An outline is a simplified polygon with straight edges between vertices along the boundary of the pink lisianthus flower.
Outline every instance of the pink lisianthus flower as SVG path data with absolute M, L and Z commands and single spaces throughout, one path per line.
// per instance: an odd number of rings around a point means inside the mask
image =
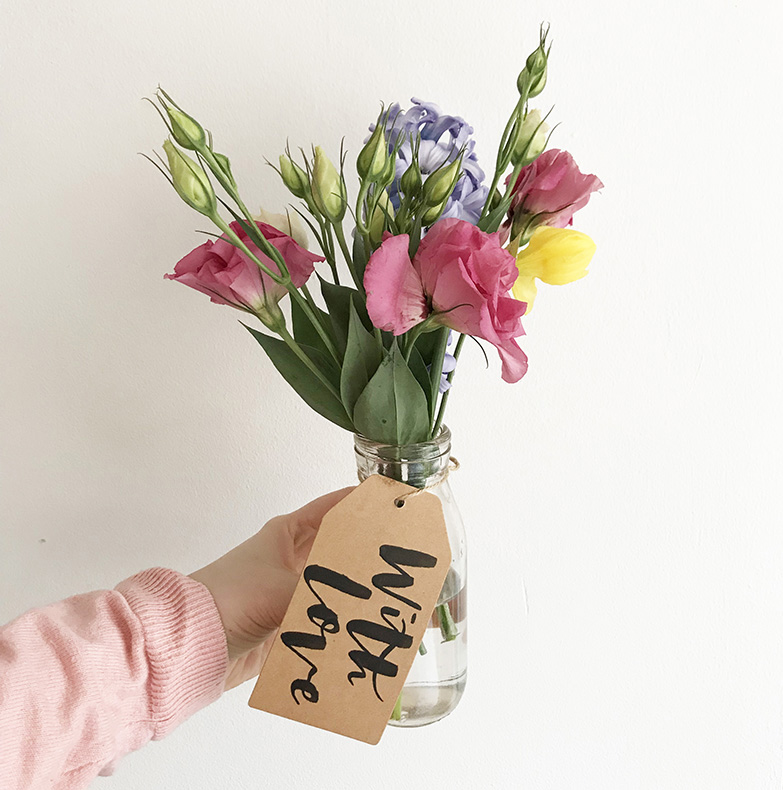
M 522 169 L 515 185 L 506 228 L 513 224 L 512 235 L 516 237 L 523 231 L 533 229 L 525 227 L 530 224 L 563 228 L 572 224 L 574 213 L 586 205 L 592 193 L 604 186 L 597 176 L 582 174 L 572 156 L 566 151 L 551 149 L 544 152 L 529 165 Z
M 507 295 L 517 278 L 515 259 L 501 247 L 498 235 L 485 233 L 467 221 L 447 217 L 437 222 L 424 237 L 413 259 L 408 254 L 409 237 L 405 235 L 388 236 L 370 258 L 364 276 L 368 312 L 374 325 L 398 336 L 427 319 L 460 332 L 484 339 L 496 346 L 502 362 L 502 378 L 511 383 L 520 380 L 527 370 L 527 357 L 514 339 L 525 334 L 520 320 L 526 309 L 526 304 Z
M 192 251 L 177 263 L 173 274 L 166 274 L 164 278 L 178 281 L 208 295 L 212 302 L 231 306 L 258 316 L 263 321 L 278 313 L 277 304 L 288 292 L 284 286 L 275 282 L 246 255 L 223 236 L 214 242 L 209 240 Z M 289 271 L 294 286 L 302 287 L 313 272 L 315 263 L 325 259 L 303 248 L 291 237 L 268 224 L 256 222 L 259 231 L 281 254 Z M 253 243 L 239 223 L 233 222 L 230 227 L 256 256 L 273 272 L 279 272 L 278 266 Z

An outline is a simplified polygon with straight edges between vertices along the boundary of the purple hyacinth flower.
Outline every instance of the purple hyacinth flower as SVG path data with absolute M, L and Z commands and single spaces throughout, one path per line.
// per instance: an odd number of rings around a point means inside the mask
M 444 358 L 441 379 L 439 385 L 439 393 L 444 393 L 451 388 L 452 384 L 448 380 L 448 373 L 452 372 L 455 368 L 457 363 L 456 358 L 452 355 L 447 353 Z
M 444 356 L 443 365 L 441 371 L 441 376 L 439 384 L 439 392 L 442 394 L 451 388 L 452 384 L 448 380 L 448 374 L 455 370 L 457 361 L 453 355 L 446 353 Z M 447 347 L 451 346 L 453 338 L 453 331 L 449 330 L 447 342 Z M 432 365 L 428 365 L 426 370 L 430 371 Z
M 411 135 L 419 134 L 421 141 L 419 151 L 419 165 L 423 179 L 447 162 L 451 162 L 458 158 L 460 151 L 464 148 L 462 164 L 463 171 L 441 217 L 463 219 L 473 224 L 477 223 L 488 194 L 488 187 L 483 184 L 485 175 L 474 152 L 475 141 L 470 138 L 474 129 L 461 117 L 442 114 L 437 105 L 413 98 L 411 108 L 402 113 L 399 103 L 393 104 L 389 109 L 386 131 L 391 152 L 400 135 L 403 141 L 398 151 L 395 166 L 395 180 L 389 188 L 389 195 L 395 210 L 399 208 L 399 180 L 411 164 L 413 157 Z

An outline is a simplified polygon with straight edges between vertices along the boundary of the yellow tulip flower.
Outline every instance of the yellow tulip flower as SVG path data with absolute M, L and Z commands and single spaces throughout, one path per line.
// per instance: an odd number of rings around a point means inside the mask
M 519 275 L 511 291 L 515 298 L 527 303 L 526 315 L 530 313 L 537 293 L 535 278 L 552 285 L 560 285 L 576 281 L 587 275 L 587 267 L 591 260 L 596 248 L 595 242 L 585 234 L 569 228 L 558 228 L 542 226 L 535 230 L 527 246 L 518 253 L 516 262 Z

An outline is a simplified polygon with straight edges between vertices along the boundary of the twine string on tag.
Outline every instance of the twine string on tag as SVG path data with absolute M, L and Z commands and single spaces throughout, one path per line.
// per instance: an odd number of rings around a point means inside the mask
M 402 495 L 402 496 L 395 498 L 394 503 L 398 508 L 402 508 L 407 500 L 418 495 L 423 492 L 436 487 L 440 485 L 443 481 L 447 479 L 450 473 L 459 470 L 460 466 L 459 462 L 454 456 L 450 456 L 448 465 L 444 475 L 435 482 L 422 488 L 416 490 Z

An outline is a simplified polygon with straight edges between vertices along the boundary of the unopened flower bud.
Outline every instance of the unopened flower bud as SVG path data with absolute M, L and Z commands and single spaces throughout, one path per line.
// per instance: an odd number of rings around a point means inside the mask
M 179 146 L 188 150 L 201 150 L 207 146 L 207 136 L 205 130 L 194 118 L 174 107 L 164 103 L 164 107 L 171 123 L 172 136 Z
M 520 73 L 517 82 L 517 86 L 521 95 L 527 90 L 527 98 L 532 98 L 540 94 L 546 85 L 547 77 L 548 51 L 545 47 L 547 30 L 542 28 L 540 44 L 526 59 L 526 65 Z
M 421 172 L 417 161 L 414 160 L 408 169 L 404 173 L 401 178 L 400 185 L 401 190 L 407 199 L 415 199 L 421 191 L 422 185 L 422 181 Z
M 427 226 L 432 225 L 441 215 L 445 209 L 448 198 L 440 204 L 430 208 L 426 211 L 422 217 L 422 225 Z
M 214 159 L 216 160 L 222 172 L 231 185 L 236 189 L 236 185 L 231 168 L 230 161 L 226 155 L 217 152 L 213 152 Z
M 549 128 L 542 118 L 538 109 L 528 111 L 518 130 L 515 146 L 512 152 L 511 161 L 514 166 L 526 166 L 532 163 L 543 151 L 546 145 Z
M 340 222 L 345 214 L 347 203 L 347 196 L 343 179 L 333 164 L 328 158 L 320 146 L 315 147 L 312 179 L 313 197 L 316 207 L 326 218 L 333 222 Z
M 203 169 L 175 146 L 169 139 L 162 144 L 168 160 L 169 169 L 174 187 L 182 199 L 194 209 L 207 216 L 213 216 L 216 212 L 216 196 L 207 176 Z
M 385 230 L 387 217 L 394 217 L 394 209 L 386 190 L 384 189 L 381 194 L 377 205 L 374 211 L 370 223 L 369 230 L 370 240 L 375 247 L 381 242 L 384 230 Z
M 301 199 L 305 198 L 309 190 L 309 180 L 306 172 L 287 155 L 281 155 L 279 158 L 280 174 L 285 185 L 295 196 Z
M 448 165 L 437 170 L 428 176 L 422 187 L 422 198 L 425 205 L 431 208 L 441 205 L 451 194 L 459 177 L 461 165 L 461 157 Z
M 386 188 L 393 183 L 396 173 L 396 156 L 389 155 L 385 168 L 377 180 L 377 182 L 380 188 Z
M 360 179 L 372 182 L 377 181 L 386 169 L 389 156 L 388 144 L 383 126 L 379 121 L 357 159 L 356 169 Z

